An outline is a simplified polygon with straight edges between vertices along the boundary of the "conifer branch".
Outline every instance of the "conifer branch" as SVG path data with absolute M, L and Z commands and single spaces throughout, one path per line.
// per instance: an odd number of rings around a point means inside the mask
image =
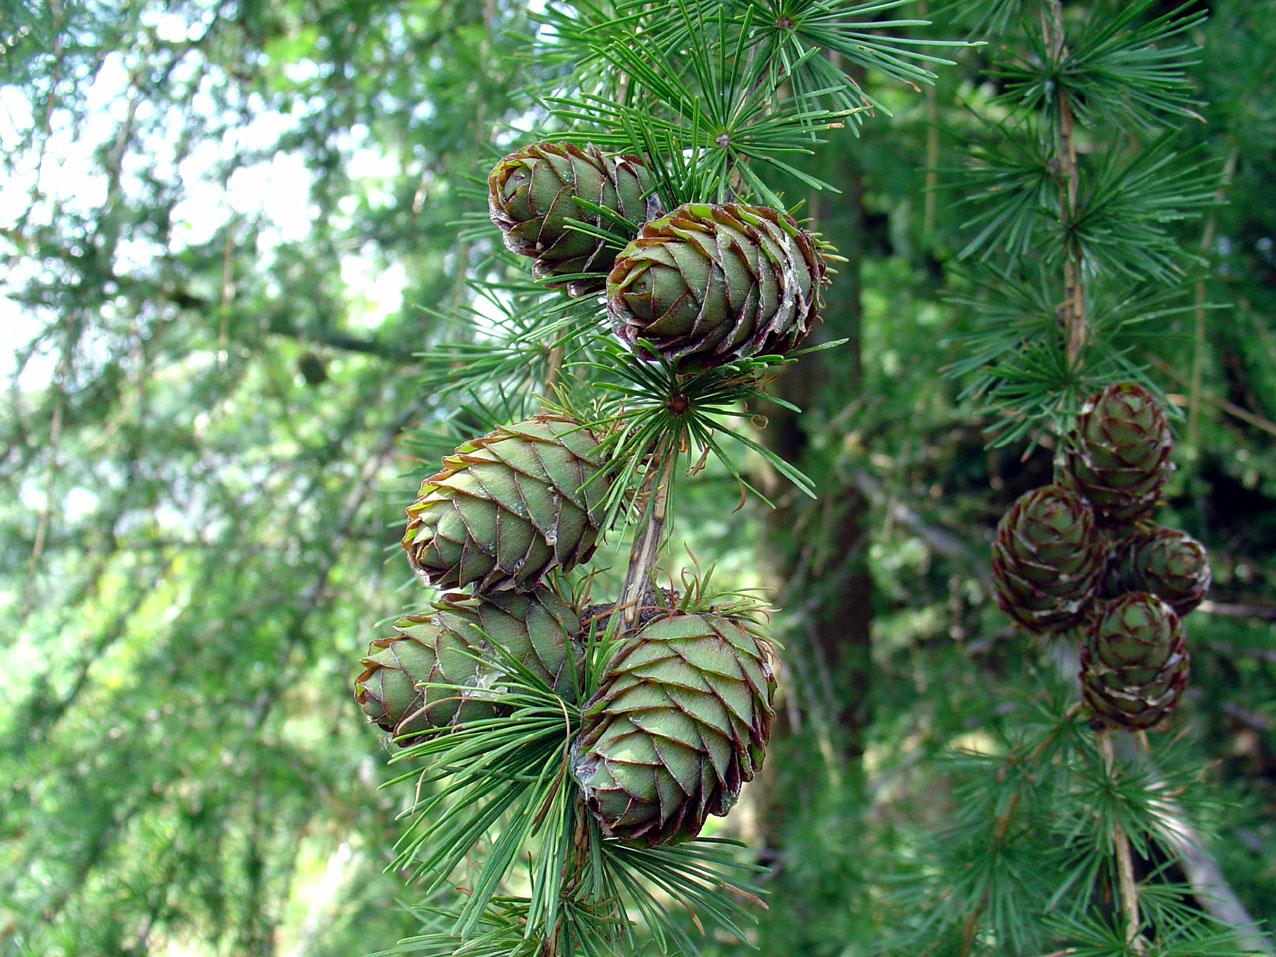
M 1112 837 L 1116 855 L 1122 908 L 1125 919 L 1125 941 L 1135 953 L 1143 953 L 1145 949 L 1137 934 L 1140 924 L 1138 887 L 1134 877 L 1129 837 L 1119 823 L 1114 820 Z M 1096 746 L 1109 780 L 1114 773 L 1115 759 L 1110 729 L 1102 728 L 1095 733 Z
M 1061 83 L 1057 90 L 1058 113 L 1057 145 L 1059 153 L 1055 160 L 1058 168 L 1060 215 L 1064 237 L 1073 228 L 1078 215 L 1079 177 L 1075 137 L 1075 119 L 1067 90 Z M 1064 292 L 1061 315 L 1069 367 L 1075 363 L 1088 338 L 1080 249 L 1066 239 L 1063 264 Z M 1060 64 L 1066 54 L 1061 0 L 1047 0 L 1047 9 L 1042 10 L 1041 21 L 1045 45 L 1052 63 Z
M 1083 706 L 1081 702 L 1075 702 L 1065 713 L 1062 719 L 1037 745 L 1021 764 L 1030 767 L 1035 764 L 1056 739 L 1063 728 L 1072 722 L 1080 712 Z M 1022 789 L 1017 789 L 1010 797 L 1001 813 L 997 817 L 992 842 L 994 846 L 1000 844 L 1005 838 L 1013 822 L 1023 794 Z M 979 904 L 968 917 L 963 929 L 961 957 L 969 957 L 974 941 L 979 919 L 987 903 L 988 898 L 986 894 Z M 1007 765 L 1021 762 L 1015 761 L 1013 753 L 1007 757 Z

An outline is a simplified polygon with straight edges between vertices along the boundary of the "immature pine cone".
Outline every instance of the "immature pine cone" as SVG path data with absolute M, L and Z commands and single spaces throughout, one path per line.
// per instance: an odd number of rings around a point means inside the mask
M 478 591 L 531 590 L 554 568 L 566 570 L 589 558 L 595 547 L 605 509 L 607 483 L 598 474 L 601 463 L 595 452 L 599 440 L 575 421 L 561 416 L 539 415 L 463 444 L 452 455 L 443 457 L 443 470 L 423 480 L 417 500 L 406 510 L 409 518 L 403 540 L 410 564 L 428 584 L 443 588 L 462 588 L 473 583 Z
M 568 218 L 614 233 L 629 233 L 622 223 L 576 201 L 582 198 L 637 225 L 648 218 L 650 178 L 639 156 L 608 156 L 589 144 L 583 149 L 568 143 L 539 142 L 508 155 L 496 164 L 489 176 L 489 210 L 492 221 L 501 228 L 506 246 L 517 254 L 534 258 L 533 275 L 544 280 L 586 272 L 599 272 L 596 277 L 546 282 L 551 287 L 566 285 L 571 296 L 601 290 L 619 247 L 603 239 L 567 225 Z
M 1087 505 L 1074 493 L 1055 484 L 1035 489 L 1020 497 L 998 524 L 992 551 L 992 579 L 998 604 L 1009 617 L 1031 632 L 1045 634 L 1066 629 L 1082 621 L 1105 565 L 1105 545 Z
M 732 807 L 742 786 L 761 768 L 774 714 L 775 682 L 767 643 L 752 636 L 739 622 L 711 611 L 697 614 L 673 612 L 649 622 L 622 645 L 609 664 L 603 682 L 584 712 L 584 722 L 573 748 L 573 772 L 583 790 L 587 805 L 608 836 L 651 845 L 676 843 L 698 835 L 708 814 L 723 815 Z
M 580 620 L 571 607 L 547 589 L 541 588 L 527 594 L 499 593 L 475 596 L 449 595 L 434 605 L 434 613 L 404 616 L 394 624 L 394 636 L 371 641 L 362 672 L 355 680 L 355 698 L 371 720 L 398 737 L 403 746 L 420 740 L 428 730 L 491 717 L 509 710 L 501 700 L 500 684 L 510 668 L 506 658 L 493 647 L 493 641 L 570 703 L 577 698 L 574 676 L 580 674 L 583 653 L 576 641 L 581 635 Z M 576 668 L 568 666 L 569 648 Z
M 1109 523 L 1131 523 L 1148 514 L 1155 508 L 1173 466 L 1169 459 L 1172 447 L 1172 439 L 1165 414 L 1149 391 L 1134 383 L 1118 383 L 1106 387 L 1087 401 L 1073 428 L 1065 438 L 1063 458 L 1057 481 L 1080 493 L 1093 507 L 1101 521 Z
M 1080 677 L 1083 696 L 1099 718 L 1109 725 L 1134 730 L 1152 727 L 1176 708 L 1186 686 L 1190 661 L 1180 620 L 1169 605 L 1150 593 L 1133 591 L 1111 602 L 1095 618 L 1082 644 Z
M 784 213 L 773 208 L 741 205 L 684 204 L 665 216 L 646 223 L 637 237 L 620 253 L 607 280 L 607 305 L 618 335 L 647 358 L 653 357 L 637 340 L 647 340 L 659 355 L 687 370 L 705 369 L 749 356 L 787 353 L 805 337 L 819 314 L 821 285 L 825 282 L 825 262 L 813 238 Z
M 1149 531 L 1133 535 L 1120 551 L 1116 565 L 1117 578 L 1125 591 L 1149 591 L 1169 604 L 1181 618 L 1201 604 L 1212 582 L 1212 574 L 1205 548 L 1188 533 L 1174 528 L 1156 526 Z

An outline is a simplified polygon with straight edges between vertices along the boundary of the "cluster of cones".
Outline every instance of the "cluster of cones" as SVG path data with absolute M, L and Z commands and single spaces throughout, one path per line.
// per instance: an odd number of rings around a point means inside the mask
M 566 417 L 538 416 L 467 443 L 443 461 L 444 469 L 425 480 L 412 506 L 403 542 L 411 566 L 428 585 L 473 591 L 445 593 L 430 613 L 401 617 L 390 636 L 373 641 L 354 684 L 356 699 L 369 717 L 403 746 L 479 721 L 516 720 L 520 698 L 509 689 L 534 685 L 572 705 L 584 697 L 586 640 L 605 630 L 613 605 L 574 608 L 545 578 L 553 570 L 567 571 L 592 554 L 602 518 L 607 481 L 592 451 L 598 442 L 590 432 Z M 581 709 L 582 719 L 571 747 L 571 769 L 583 801 L 609 836 L 651 845 L 677 842 L 697 835 L 709 814 L 725 814 L 762 763 L 774 713 L 775 684 L 768 642 L 742 617 L 712 606 L 690 611 L 668 605 L 646 610 L 633 633 L 619 641 L 591 698 Z
M 557 587 L 560 575 L 591 559 L 606 516 L 611 480 L 598 451 L 600 436 L 568 416 L 542 414 L 467 442 L 443 459 L 441 470 L 425 479 L 410 507 L 403 542 L 410 566 L 427 585 L 446 591 L 429 612 L 397 620 L 391 635 L 372 642 L 353 687 L 365 714 L 403 746 L 479 722 L 516 721 L 531 686 L 580 708 L 570 747 L 571 780 L 606 836 L 652 846 L 696 837 L 708 816 L 725 814 L 762 765 L 775 709 L 771 646 L 748 614 L 731 607 L 684 601 L 644 610 L 627 634 L 607 626 L 615 606 L 575 608 Z M 580 295 L 607 286 L 610 306 L 629 309 L 616 329 L 641 358 L 652 358 L 648 346 L 687 372 L 746 356 L 782 352 L 799 341 L 814 318 L 824 267 L 811 238 L 779 211 L 740 206 L 683 207 L 653 220 L 646 171 L 637 157 L 608 157 L 595 149 L 539 143 L 502 160 L 491 173 L 491 213 L 512 251 L 532 257 L 536 277 Z M 617 641 L 587 701 L 585 647 L 604 631 Z M 606 235 L 632 219 L 648 220 L 622 254 Z M 570 227 L 568 219 L 594 226 L 598 234 Z
M 780 209 L 742 204 L 686 203 L 663 215 L 643 159 L 630 155 L 608 156 L 593 146 L 540 142 L 508 155 L 495 165 L 489 176 L 489 210 L 511 252 L 533 258 L 533 274 L 550 286 L 564 286 L 572 296 L 604 292 L 613 330 L 643 358 L 662 357 L 682 371 L 698 371 L 750 356 L 784 354 L 802 341 L 817 317 L 827 268 L 818 242 Z
M 1205 548 L 1184 531 L 1156 524 L 1152 519 L 1173 466 L 1170 460 L 1172 441 L 1166 417 L 1151 393 L 1135 383 L 1116 383 L 1090 397 L 1064 441 L 1053 484 L 1030 491 L 1017 500 L 998 525 L 993 548 L 993 585 L 999 605 L 1018 625 L 1039 636 L 1074 630 L 1080 634 L 1081 692 L 1097 718 L 1107 725 L 1135 730 L 1155 726 L 1177 706 L 1188 681 L 1189 658 L 1181 619 L 1201 603 L 1212 579 Z

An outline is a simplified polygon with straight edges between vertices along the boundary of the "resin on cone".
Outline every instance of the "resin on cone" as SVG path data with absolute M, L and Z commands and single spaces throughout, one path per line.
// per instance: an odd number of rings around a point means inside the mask
M 707 816 L 727 814 L 743 786 L 761 768 L 774 714 L 775 682 L 768 643 L 751 635 L 740 622 L 711 611 L 702 613 L 674 612 L 650 622 L 623 643 L 610 661 L 598 692 L 584 710 L 584 722 L 573 748 L 573 772 L 583 791 L 586 803 L 607 836 L 651 845 L 675 843 L 698 836 Z
M 500 686 L 510 667 L 506 656 L 519 662 L 567 701 L 576 701 L 575 678 L 583 662 L 577 640 L 582 632 L 579 618 L 570 606 L 545 588 L 527 594 L 501 593 L 475 596 L 449 595 L 435 605 L 434 613 L 404 616 L 395 623 L 393 636 L 373 641 L 361 663 L 365 668 L 354 681 L 355 698 L 369 718 L 405 745 L 417 742 L 430 730 L 491 717 L 509 710 L 502 702 Z
M 1006 614 L 1027 630 L 1040 634 L 1062 631 L 1082 621 L 1105 565 L 1105 544 L 1096 527 L 1091 510 L 1079 496 L 1065 488 L 1053 485 L 1034 489 L 1019 498 L 998 524 L 992 551 L 992 580 L 998 604 Z
M 477 591 L 532 590 L 555 567 L 565 571 L 590 557 L 595 547 L 605 509 L 607 484 L 598 474 L 602 463 L 595 451 L 599 440 L 575 421 L 561 416 L 542 415 L 499 429 L 459 447 L 453 455 L 443 457 L 443 470 L 423 480 L 417 500 L 407 509 L 408 521 L 402 543 L 412 567 L 427 584 L 442 588 L 461 588 L 474 584 Z
M 704 369 L 749 356 L 786 353 L 804 339 L 817 317 L 827 266 L 813 238 L 784 213 L 772 208 L 741 205 L 684 204 L 665 216 L 646 223 L 637 237 L 620 253 L 607 280 L 607 307 L 618 335 L 646 359 L 653 356 L 638 342 L 645 339 L 660 356 L 686 370 Z
M 1183 693 L 1189 675 L 1189 657 L 1180 620 L 1169 605 L 1148 592 L 1131 592 L 1111 602 L 1094 619 L 1081 646 L 1080 678 L 1083 697 L 1102 721 L 1111 726 L 1135 730 L 1153 727 L 1175 709 Z
M 639 157 L 629 155 L 609 156 L 589 144 L 583 149 L 569 143 L 540 142 L 508 155 L 498 162 L 488 176 L 490 217 L 502 231 L 506 247 L 517 254 L 534 258 L 533 274 L 552 288 L 566 284 L 572 296 L 601 290 L 619 247 L 598 236 L 569 227 L 568 220 L 575 220 L 608 231 L 632 234 L 621 221 L 602 214 L 579 200 L 610 211 L 637 226 L 648 218 L 650 182 L 646 168 Z M 598 277 L 552 281 L 556 278 L 585 272 L 599 272 Z
M 1101 520 L 1110 523 L 1131 523 L 1150 513 L 1156 506 L 1173 466 L 1169 459 L 1172 447 L 1172 439 L 1165 414 L 1149 391 L 1136 383 L 1118 383 L 1108 386 L 1087 401 L 1063 445 L 1063 456 L 1057 480 L 1081 494 L 1092 506 Z

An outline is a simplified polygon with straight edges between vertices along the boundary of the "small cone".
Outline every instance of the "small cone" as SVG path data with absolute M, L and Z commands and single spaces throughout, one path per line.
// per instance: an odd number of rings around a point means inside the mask
M 417 500 L 406 510 L 409 518 L 402 543 L 412 567 L 427 584 L 442 588 L 462 588 L 474 584 L 477 591 L 532 591 L 555 567 L 565 571 L 588 559 L 594 550 L 605 511 L 607 482 L 597 475 L 601 467 L 596 437 L 570 418 L 539 415 L 468 442 L 443 459 L 443 470 L 423 480 Z
M 490 218 L 502 231 L 506 247 L 517 254 L 534 258 L 533 274 L 551 287 L 567 286 L 571 296 L 602 290 L 606 275 L 620 247 L 592 234 L 569 227 L 567 220 L 575 220 L 611 232 L 628 232 L 623 223 L 577 201 L 583 199 L 638 225 L 648 218 L 649 175 L 639 156 L 607 156 L 592 145 L 580 148 L 572 144 L 540 142 L 508 155 L 498 162 L 488 177 Z M 557 277 L 586 272 L 599 272 L 597 277 L 552 281 Z
M 1103 523 L 1132 523 L 1150 513 L 1156 506 L 1173 466 L 1169 459 L 1173 443 L 1166 416 L 1150 392 L 1135 383 L 1117 383 L 1107 387 L 1088 400 L 1064 441 L 1062 462 L 1058 472 L 1058 482 L 1076 491 L 1089 502 Z
M 698 835 L 708 814 L 725 815 L 735 801 L 744 782 L 751 780 L 762 764 L 774 714 L 775 684 L 767 642 L 754 637 L 737 621 L 710 611 L 697 614 L 674 612 L 648 623 L 622 645 L 611 661 L 599 690 L 584 711 L 585 720 L 573 748 L 573 773 L 582 788 L 587 805 L 607 836 L 652 845 L 676 843 Z
M 1127 590 L 1151 592 L 1166 601 L 1181 618 L 1196 608 L 1204 598 L 1212 582 L 1212 573 L 1204 546 L 1182 530 L 1157 525 L 1147 533 L 1133 536 L 1121 555 L 1119 566 L 1120 581 Z
M 1090 509 L 1074 492 L 1054 485 L 1032 490 L 1019 498 L 999 523 L 992 551 L 992 580 L 998 604 L 1014 621 L 1035 634 L 1046 634 L 1064 630 L 1082 621 L 1105 565 L 1105 543 L 1096 528 Z
M 569 702 L 577 700 L 576 676 L 580 674 L 581 650 L 575 641 L 581 636 L 580 619 L 567 603 L 543 587 L 528 594 L 498 593 L 477 596 L 449 595 L 435 605 L 433 613 L 404 616 L 395 623 L 393 636 L 373 641 L 361 662 L 365 668 L 354 682 L 356 700 L 371 719 L 405 746 L 419 740 L 430 730 L 492 717 L 510 710 L 502 701 L 500 687 L 510 669 L 509 657 L 519 662 Z M 573 651 L 574 667 L 569 665 L 569 648 Z
M 1080 678 L 1083 697 L 1107 725 L 1135 730 L 1153 727 L 1175 709 L 1186 686 L 1190 661 L 1180 620 L 1169 605 L 1150 593 L 1134 591 L 1110 602 L 1095 619 L 1082 645 Z
M 637 340 L 647 340 L 661 357 L 688 371 L 713 367 L 741 358 L 766 354 L 784 354 L 801 342 L 817 319 L 826 265 L 813 238 L 784 213 L 772 208 L 741 205 L 684 204 L 665 216 L 646 223 L 637 237 L 620 253 L 607 280 L 607 306 L 618 334 L 645 358 L 653 357 Z

